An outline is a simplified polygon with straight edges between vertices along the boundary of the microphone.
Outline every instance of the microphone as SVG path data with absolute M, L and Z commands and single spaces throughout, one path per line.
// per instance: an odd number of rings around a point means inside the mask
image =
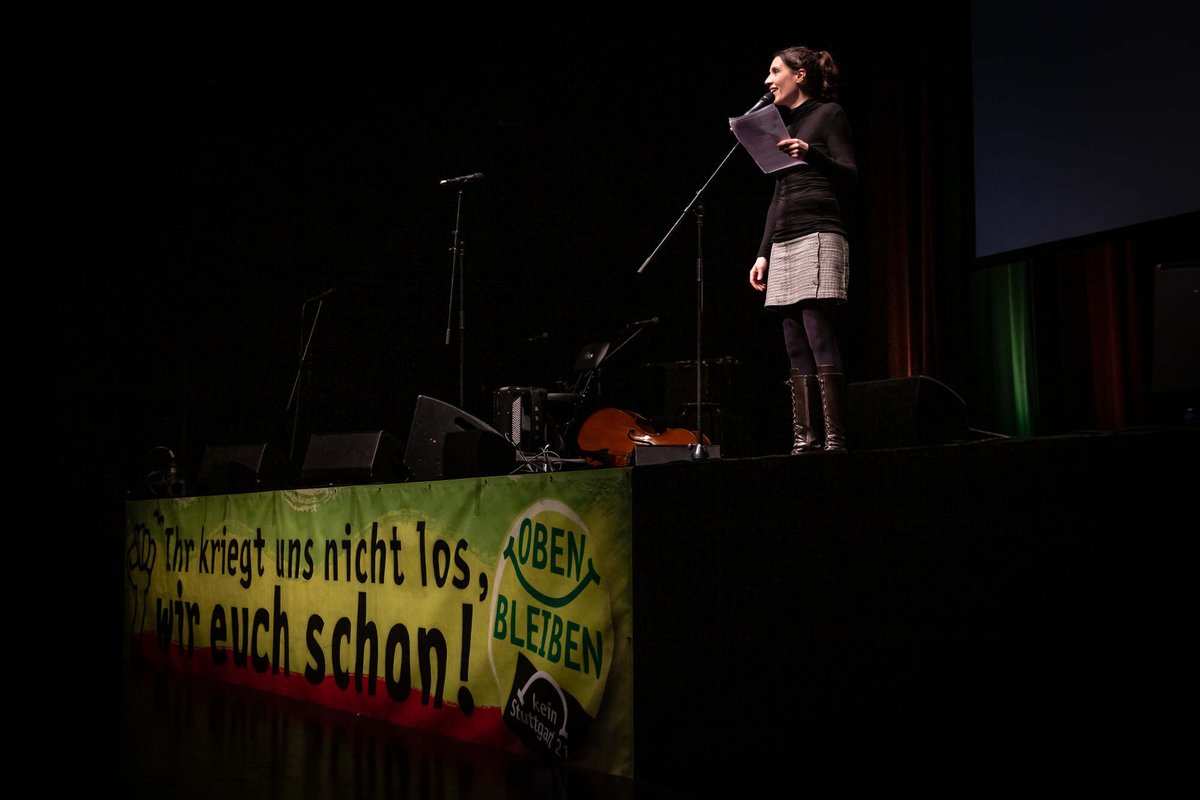
M 771 92 L 767 91 L 743 116 L 754 112 L 772 103 L 774 98 Z
M 472 174 L 446 179 L 440 180 L 439 185 L 447 185 L 464 184 L 480 180 L 485 176 L 481 173 L 474 173 Z
M 334 288 L 329 288 L 312 297 L 309 298 L 305 301 L 305 305 L 324 298 L 330 295 L 337 290 Z
M 630 323 L 629 327 L 638 327 L 648 325 L 657 324 L 659 321 L 659 317 L 655 317 L 644 320 L 637 321 Z

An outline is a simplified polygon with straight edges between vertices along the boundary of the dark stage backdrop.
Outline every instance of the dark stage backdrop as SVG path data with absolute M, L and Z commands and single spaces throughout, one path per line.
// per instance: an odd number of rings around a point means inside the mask
M 492 392 L 503 385 L 549 386 L 574 379 L 572 363 L 584 344 L 618 338 L 632 320 L 660 319 L 613 361 L 602 388 L 608 402 L 652 416 L 663 413 L 664 365 L 696 357 L 696 257 L 702 253 L 706 280 L 703 356 L 734 359 L 735 410 L 765 421 L 756 433 L 767 450 L 787 436 L 786 361 L 776 325 L 746 283 L 772 185 L 739 149 L 704 193 L 702 243 L 694 216 L 687 216 L 641 275 L 637 271 L 735 143 L 726 123 L 758 100 L 773 51 L 796 42 L 830 50 L 842 64 L 843 97 L 860 149 L 863 189 L 851 208 L 856 297 L 841 320 L 851 379 L 883 377 L 868 282 L 883 280 L 867 238 L 873 151 L 887 135 L 877 109 L 907 88 L 895 75 L 903 41 L 832 14 L 790 34 L 724 31 L 702 35 L 653 26 L 643 31 L 571 33 L 509 28 L 445 36 L 410 31 L 394 46 L 340 55 L 288 52 L 116 53 L 71 88 L 72 114 L 90 133 L 67 165 L 78 188 L 69 199 L 83 224 L 82 280 L 67 342 L 88 396 L 71 398 L 96 458 L 75 469 L 103 469 L 114 483 L 137 481 L 153 447 L 169 446 L 192 471 L 207 445 L 269 440 L 289 449 L 295 425 L 299 459 L 311 432 L 386 429 L 404 437 L 419 393 L 459 405 L 458 295 L 451 312 L 450 262 L 458 194 L 441 179 L 478 172 L 485 177 L 464 190 L 460 231 L 465 269 L 464 409 L 490 420 Z M 300 419 L 286 410 L 315 306 L 304 301 L 329 289 L 310 346 L 311 369 L 300 382 Z
M 420 393 L 459 405 L 472 414 L 490 420 L 492 392 L 500 386 L 569 383 L 575 356 L 586 344 L 618 338 L 631 321 L 660 318 L 609 365 L 602 387 L 605 403 L 658 417 L 678 395 L 679 368 L 696 355 L 696 260 L 703 254 L 706 283 L 703 356 L 735 361 L 727 410 L 745 418 L 751 454 L 783 451 L 787 443 L 786 361 L 777 327 L 746 282 L 772 183 L 738 150 L 705 192 L 702 250 L 695 217 L 687 216 L 641 275 L 637 271 L 734 144 L 726 121 L 756 102 L 773 51 L 797 42 L 832 51 L 842 67 L 842 102 L 851 120 L 860 171 L 859 193 L 850 199 L 851 297 L 838 322 L 850 382 L 928 374 L 960 392 L 980 428 L 1007 420 L 987 352 L 998 337 L 980 330 L 979 319 L 1027 314 L 1044 292 L 1020 306 L 978 304 L 970 284 L 977 269 L 971 13 L 962 8 L 938 11 L 805 13 L 805 24 L 787 32 L 769 24 L 711 24 L 706 34 L 678 25 L 609 21 L 585 31 L 527 25 L 402 27 L 347 41 L 216 38 L 202 47 L 97 38 L 71 52 L 69 77 L 46 103 L 53 131 L 46 183 L 58 196 L 53 210 L 71 254 L 64 325 L 55 329 L 71 379 L 59 388 L 61 474 L 79 483 L 127 488 L 154 466 L 153 447 L 171 447 L 192 476 L 207 445 L 273 441 L 300 461 L 311 433 L 385 429 L 405 437 Z M 460 365 L 457 293 L 451 314 L 450 254 L 458 194 L 439 180 L 477 172 L 486 176 L 464 193 L 460 233 L 464 250 L 466 331 Z M 1138 423 L 1135 413 L 1055 413 L 1043 424 L 1003 426 L 1010 434 Z M 1139 282 L 1156 263 L 1196 257 L 1176 225 L 1169 241 L 1155 233 L 1130 263 Z M 326 291 L 299 393 L 299 417 L 287 409 L 312 311 L 302 319 L 305 300 Z M 1071 371 L 1075 356 L 1053 374 L 1061 397 L 1111 395 L 1110 385 Z M 1041 103 L 1022 72 L 1005 91 L 1021 90 L 1019 138 L 1033 136 L 1023 122 Z M 1152 170 L 1132 169 L 1150 143 L 1106 172 L 1117 185 Z M 1142 293 L 1127 293 L 1133 330 L 1151 318 Z M 1155 95 L 1149 85 L 1128 92 L 1114 119 Z M 1077 294 L 1064 290 L 1049 301 L 1074 314 Z M 1066 330 L 1064 353 L 1097 337 Z M 1156 73 L 1145 83 L 1170 88 L 1176 78 Z M 1050 362 L 1044 357 L 1023 366 L 1021 380 Z M 1116 379 L 1139 389 L 1138 370 Z M 1078 203 L 1061 219 L 1082 219 Z M 1122 30 L 1145 31 L 1145 19 Z

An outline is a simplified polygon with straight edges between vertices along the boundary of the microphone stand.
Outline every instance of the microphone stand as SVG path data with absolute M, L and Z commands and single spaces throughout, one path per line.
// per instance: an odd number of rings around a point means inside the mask
M 704 460 L 709 457 L 708 446 L 704 444 L 703 427 L 703 372 L 702 353 L 704 285 L 703 246 L 703 194 L 741 144 L 737 141 L 697 192 L 656 247 L 636 271 L 640 274 L 674 233 L 685 217 L 695 209 L 697 224 L 696 288 L 697 292 L 696 315 L 696 382 L 697 442 L 692 451 L 692 460 Z M 747 113 L 752 113 L 772 100 L 773 96 L 768 92 Z
M 296 449 L 296 440 L 300 413 L 299 390 L 301 377 L 308 362 L 308 356 L 310 347 L 324 302 L 323 298 L 332 293 L 333 288 L 303 302 L 301 311 L 302 329 L 307 308 L 314 299 L 317 301 L 317 308 L 306 336 L 302 330 L 301 339 L 301 356 L 297 372 L 288 402 L 285 410 L 290 410 L 295 400 L 295 407 L 289 453 L 289 461 L 295 465 Z
M 459 310 L 459 342 L 458 355 L 459 377 L 459 392 L 458 405 L 460 409 L 465 409 L 465 332 L 466 328 L 465 315 L 465 270 L 462 257 L 463 249 L 460 238 L 463 198 L 466 184 L 479 180 L 484 177 L 482 173 L 473 174 L 442 180 L 439 185 L 459 185 L 453 234 L 450 287 L 445 345 L 449 346 L 451 342 L 451 329 L 453 314 L 455 281 L 458 280 Z

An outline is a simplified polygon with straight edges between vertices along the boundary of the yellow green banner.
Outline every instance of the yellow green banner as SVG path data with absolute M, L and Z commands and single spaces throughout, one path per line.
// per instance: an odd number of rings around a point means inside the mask
M 610 470 L 132 501 L 126 504 L 126 613 L 128 656 L 510 751 L 534 753 L 617 775 L 633 777 L 633 732 L 631 498 L 629 470 Z

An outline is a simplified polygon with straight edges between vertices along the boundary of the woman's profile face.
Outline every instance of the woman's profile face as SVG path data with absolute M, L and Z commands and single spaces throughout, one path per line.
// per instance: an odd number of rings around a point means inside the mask
M 774 97 L 774 104 L 792 108 L 800 104 L 805 98 L 801 91 L 800 85 L 805 76 L 805 70 L 794 71 L 777 56 L 771 63 L 765 84 Z

